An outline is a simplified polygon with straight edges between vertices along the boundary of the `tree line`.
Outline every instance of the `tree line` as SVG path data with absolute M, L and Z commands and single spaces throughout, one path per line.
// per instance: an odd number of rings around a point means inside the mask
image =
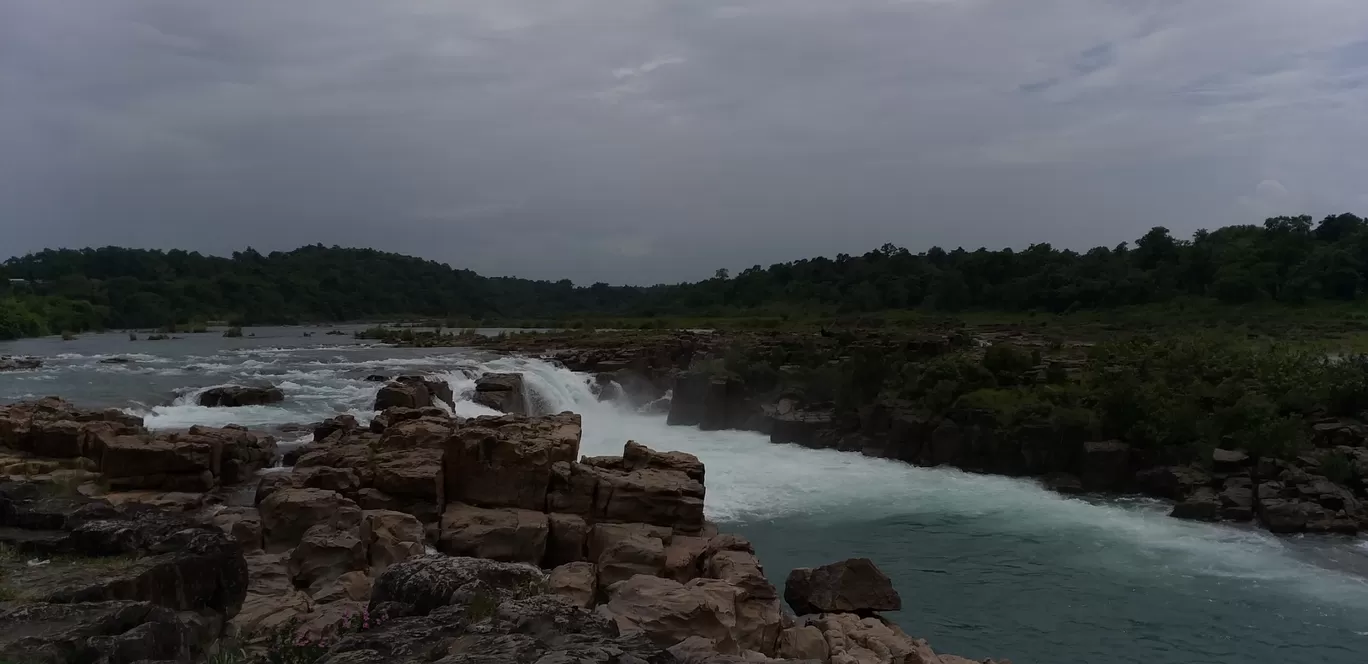
M 1321 300 L 1354 301 L 1368 296 L 1368 223 L 1353 214 L 1339 214 L 1315 222 L 1310 216 L 1276 217 L 1262 223 L 1198 231 L 1189 239 L 1174 238 L 1166 227 L 1156 227 L 1134 242 L 1080 252 L 1041 243 L 1019 250 L 946 250 L 936 246 L 918 254 L 890 244 L 856 257 L 844 254 L 752 267 L 733 276 L 724 270 L 700 282 L 642 287 L 489 277 L 433 261 L 372 250 L 311 245 L 287 252 L 262 253 L 249 249 L 223 257 L 190 252 L 118 248 L 48 250 L 6 260 L 0 270 L 0 338 L 111 328 L 148 328 L 217 320 L 249 325 L 340 321 L 414 316 L 493 321 L 520 318 L 562 319 L 574 316 L 722 316 L 745 313 L 854 313 L 906 309 L 1070 312 L 1168 301 L 1180 297 L 1199 297 L 1227 303 L 1272 302 L 1295 304 Z

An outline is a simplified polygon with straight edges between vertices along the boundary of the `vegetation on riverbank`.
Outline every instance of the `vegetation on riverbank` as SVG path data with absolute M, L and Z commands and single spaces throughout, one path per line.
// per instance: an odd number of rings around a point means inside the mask
M 935 246 L 918 254 L 889 244 L 860 256 L 822 257 L 747 269 L 733 276 L 726 270 L 697 283 L 635 287 L 485 277 L 436 262 L 365 249 L 312 246 L 264 255 L 249 248 L 228 258 L 175 250 L 169 252 L 115 248 L 45 251 L 5 261 L 0 281 L 0 338 L 105 328 L 148 328 L 208 320 L 229 320 L 239 324 L 324 322 L 426 316 L 460 326 L 530 324 L 535 327 L 636 325 L 690 328 L 690 320 L 724 321 L 734 327 L 779 328 L 806 321 L 842 321 L 854 317 L 893 325 L 907 317 L 984 312 L 1045 315 L 1109 316 L 1119 306 L 1149 317 L 1149 307 L 1201 321 L 1216 302 L 1229 307 L 1262 305 L 1286 317 L 1301 317 L 1306 309 L 1336 309 L 1334 303 L 1358 302 L 1368 295 L 1368 224 L 1347 213 L 1315 222 L 1309 217 L 1277 217 L 1259 226 L 1230 226 L 1179 240 L 1159 226 L 1135 242 L 1077 252 L 1039 243 L 1024 250 L 945 250 Z

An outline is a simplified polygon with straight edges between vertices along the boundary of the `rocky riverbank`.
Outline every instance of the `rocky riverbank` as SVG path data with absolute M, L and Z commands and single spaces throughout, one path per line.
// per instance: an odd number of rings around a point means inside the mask
M 1357 533 L 1368 529 L 1368 363 L 1360 358 L 1332 358 L 1277 345 L 1261 346 L 1239 339 L 1124 340 L 1108 345 L 1046 336 L 1018 325 L 921 331 L 689 333 L 636 332 L 525 334 L 491 338 L 430 335 L 395 341 L 417 345 L 468 344 L 502 351 L 540 354 L 575 370 L 596 374 L 606 396 L 623 397 L 668 413 L 669 423 L 711 430 L 740 429 L 767 433 L 773 442 L 834 449 L 928 466 L 951 466 L 974 472 L 1036 477 L 1060 493 L 1138 494 L 1174 501 L 1173 517 L 1211 521 L 1252 522 L 1277 533 Z
M 579 458 L 580 421 L 574 413 L 459 419 L 431 405 L 432 390 L 421 380 L 390 383 L 391 399 L 403 394 L 411 406 L 391 406 L 365 426 L 346 416 L 318 424 L 313 441 L 289 455 L 293 467 L 270 469 L 278 455 L 274 439 L 235 426 L 156 434 L 120 411 L 87 411 L 55 398 L 0 407 L 0 552 L 0 660 L 32 662 L 238 661 L 345 662 L 778 662 L 959 664 L 968 660 L 939 654 L 877 614 L 901 608 L 902 600 L 872 562 L 858 559 L 791 573 L 783 595 L 794 612 L 786 610 L 748 541 L 716 530 L 703 516 L 706 468 L 695 457 L 626 441 L 622 456 Z

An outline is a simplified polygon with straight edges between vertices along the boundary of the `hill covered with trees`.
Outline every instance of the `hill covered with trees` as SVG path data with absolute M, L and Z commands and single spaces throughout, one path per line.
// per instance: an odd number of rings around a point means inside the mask
M 1181 240 L 1160 226 L 1134 242 L 1076 252 L 1038 243 L 1023 250 L 945 250 L 936 246 L 918 254 L 890 244 L 860 256 L 822 257 L 749 268 L 734 276 L 721 269 L 714 278 L 687 284 L 639 287 L 487 277 L 432 261 L 366 249 L 308 246 L 293 251 L 262 254 L 250 249 L 223 258 L 190 252 L 115 248 L 45 251 L 7 260 L 0 270 L 0 338 L 108 328 L 160 327 L 197 321 L 228 320 L 248 324 L 339 321 L 404 316 L 499 320 L 603 315 L 620 316 L 853 313 L 909 309 L 1067 312 L 1163 302 L 1182 297 L 1208 298 L 1225 303 L 1276 302 L 1292 305 L 1324 300 L 1350 301 L 1368 298 L 1368 222 L 1348 213 L 1315 221 L 1309 216 L 1271 218 L 1262 225 L 1229 226 Z

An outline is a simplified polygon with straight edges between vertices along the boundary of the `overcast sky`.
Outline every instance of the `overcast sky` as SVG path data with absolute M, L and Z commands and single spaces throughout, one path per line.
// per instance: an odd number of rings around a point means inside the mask
M 0 0 L 0 257 L 55 246 L 123 245 L 225 253 L 250 245 L 264 251 L 315 243 L 373 247 L 437 259 L 486 274 L 632 283 L 676 281 L 811 255 L 861 252 L 889 241 L 910 248 L 1024 246 L 1036 241 L 1077 248 L 1132 240 L 1156 224 L 1180 233 L 1285 214 L 1368 213 L 1368 0 Z

